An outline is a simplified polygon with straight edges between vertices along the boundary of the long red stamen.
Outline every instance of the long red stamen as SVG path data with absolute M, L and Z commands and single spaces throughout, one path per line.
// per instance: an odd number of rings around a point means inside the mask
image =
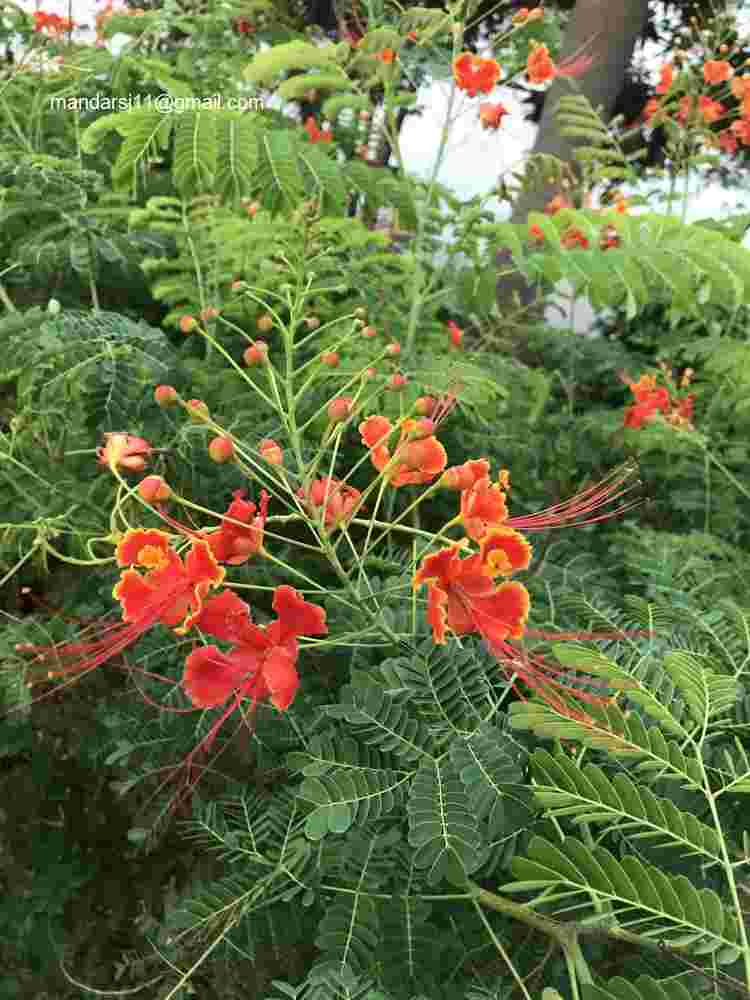
M 631 466 L 626 466 L 616 470 L 605 480 L 580 492 L 567 500 L 551 506 L 536 514 L 515 516 L 508 519 L 505 524 L 517 530 L 526 531 L 537 531 L 555 527 L 575 527 L 591 524 L 618 516 L 640 504 L 642 500 L 636 499 L 594 516 L 589 516 L 606 505 L 611 504 L 640 485 L 640 481 L 628 482 L 636 470 Z

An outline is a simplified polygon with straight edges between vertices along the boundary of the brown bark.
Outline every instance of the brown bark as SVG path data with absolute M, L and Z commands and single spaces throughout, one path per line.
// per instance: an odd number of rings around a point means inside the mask
M 567 29 L 559 62 L 563 63 L 582 54 L 590 55 L 595 62 L 578 81 L 578 92 L 587 97 L 595 108 L 601 107 L 605 122 L 609 120 L 633 54 L 636 41 L 646 25 L 648 14 L 648 0 L 578 0 Z M 558 77 L 552 84 L 547 94 L 532 154 L 553 155 L 568 163 L 573 163 L 573 148 L 582 144 L 580 139 L 571 139 L 560 135 L 554 118 L 559 98 L 573 91 L 566 77 Z M 519 195 L 514 203 L 511 222 L 524 223 L 530 211 L 540 211 L 558 191 L 553 188 L 541 186 L 533 190 Z M 518 293 L 522 304 L 527 306 L 534 300 L 536 292 L 521 275 L 499 276 L 497 284 L 497 300 L 501 309 L 507 309 L 514 291 Z M 501 249 L 497 256 L 498 271 L 513 267 L 509 252 Z

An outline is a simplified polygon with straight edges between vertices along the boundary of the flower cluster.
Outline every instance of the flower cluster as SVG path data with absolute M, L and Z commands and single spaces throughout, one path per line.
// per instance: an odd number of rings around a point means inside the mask
M 694 393 L 680 396 L 676 394 L 676 387 L 668 373 L 667 365 L 662 365 L 662 372 L 671 386 L 658 385 L 656 376 L 643 373 L 637 382 L 630 381 L 627 376 L 620 376 L 632 392 L 635 403 L 628 407 L 625 413 L 623 424 L 624 428 L 641 429 L 643 425 L 657 419 L 660 414 L 665 421 L 673 426 L 689 430 L 693 429 L 692 421 L 693 415 Z M 692 369 L 687 368 L 680 378 L 679 389 L 686 389 L 690 384 L 693 373 Z
M 55 13 L 49 13 L 42 11 L 37 11 L 33 14 L 34 26 L 33 30 L 38 33 L 45 32 L 52 36 L 59 36 L 71 31 L 75 28 L 74 22 Z
M 697 96 L 689 93 L 678 96 L 680 89 L 684 89 L 687 78 L 684 74 L 675 75 L 675 62 L 667 62 L 660 68 L 659 83 L 654 90 L 657 95 L 648 100 L 642 113 L 645 121 L 652 128 L 673 121 L 684 128 L 690 121 L 706 127 L 725 121 L 725 127 L 716 131 L 708 130 L 705 140 L 708 145 L 730 154 L 736 153 L 739 145 L 750 146 L 750 74 L 737 75 L 730 61 L 726 59 L 707 59 L 702 66 L 702 85 L 714 88 L 722 88 L 720 94 L 724 101 L 705 93 Z M 737 102 L 736 111 L 731 110 L 724 102 L 732 96 Z

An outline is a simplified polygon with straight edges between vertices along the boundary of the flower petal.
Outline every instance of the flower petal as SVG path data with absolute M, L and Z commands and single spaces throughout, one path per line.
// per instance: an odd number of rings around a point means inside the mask
M 170 545 L 170 536 L 165 532 L 155 529 L 134 529 L 126 532 L 117 545 L 116 552 L 117 563 L 121 567 L 139 565 L 138 555 L 141 550 L 150 547 L 162 550 L 166 558 Z
M 287 709 L 293 700 L 299 687 L 299 678 L 296 668 L 297 653 L 286 647 L 277 646 L 269 653 L 264 662 L 261 675 L 265 695 L 278 710 L 283 711 Z
M 526 569 L 531 564 L 532 548 L 522 534 L 511 528 L 504 526 L 496 526 L 491 528 L 480 544 L 480 552 L 482 561 L 485 566 L 493 575 L 509 575 L 520 570 Z
M 287 585 L 281 585 L 276 588 L 273 604 L 273 608 L 277 613 L 279 621 L 279 639 L 282 643 L 288 638 L 304 635 L 314 636 L 327 634 L 328 629 L 325 623 L 326 613 L 323 608 L 308 602 L 304 600 L 297 590 Z
M 212 644 L 194 650 L 186 659 L 182 682 L 182 686 L 193 705 L 200 708 L 212 708 L 223 704 L 241 684 L 246 675 L 242 665 L 232 660 Z

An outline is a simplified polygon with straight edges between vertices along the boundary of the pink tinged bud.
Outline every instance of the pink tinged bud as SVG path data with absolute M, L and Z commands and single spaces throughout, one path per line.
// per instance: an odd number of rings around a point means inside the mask
M 370 379 L 376 376 L 377 372 L 376 367 L 368 367 L 363 374 L 363 378 Z
M 183 315 L 179 322 L 180 329 L 183 333 L 188 334 L 192 332 L 197 326 L 197 320 L 192 315 Z
M 348 419 L 353 411 L 353 397 L 339 397 L 331 401 L 327 409 L 329 420 L 333 423 L 339 423 Z
M 97 450 L 98 463 L 113 469 L 121 467 L 133 471 L 141 471 L 145 468 L 146 460 L 152 449 L 149 443 L 142 438 L 120 433 L 106 433 L 105 438 L 105 445 Z
M 415 405 L 416 412 L 421 415 L 428 417 L 433 413 L 436 405 L 436 401 L 431 395 L 417 398 Z
M 153 475 L 145 478 L 138 484 L 138 492 L 142 499 L 148 503 L 164 502 L 169 499 L 172 493 L 171 489 L 162 477 L 157 475 Z
M 206 403 L 200 400 L 192 399 L 187 402 L 186 406 L 191 418 L 198 422 L 202 422 L 210 416 L 210 412 Z
M 387 346 L 386 350 L 386 354 L 391 356 L 395 356 L 399 355 L 401 351 L 401 345 L 397 342 L 393 342 Z
M 215 307 L 208 307 L 200 312 L 200 317 L 203 322 L 207 322 L 213 320 L 219 316 L 219 310 Z
M 165 408 L 170 406 L 176 403 L 178 399 L 177 391 L 171 386 L 165 385 L 158 385 L 154 392 L 154 398 L 156 402 L 160 407 Z
M 334 352 L 326 352 L 322 354 L 321 359 L 322 363 L 329 367 L 334 368 L 338 367 L 340 360 L 338 353 Z
M 252 345 L 247 348 L 243 354 L 243 359 L 246 365 L 250 366 L 254 366 L 262 364 L 267 361 L 268 353 L 268 344 L 262 340 L 257 340 Z
M 221 436 L 213 439 L 209 444 L 208 450 L 211 458 L 215 462 L 221 464 L 228 462 L 234 457 L 235 451 L 232 439 L 226 436 Z
M 259 444 L 258 449 L 263 459 L 269 464 L 279 466 L 283 464 L 283 454 L 279 445 L 271 439 L 264 439 Z
M 240 280 L 235 280 L 231 286 L 231 290 L 236 293 L 242 290 L 245 284 Z
M 369 325 L 362 328 L 362 336 L 366 338 L 374 338 L 377 334 L 377 330 L 373 326 Z
M 408 383 L 408 378 L 401 373 L 395 372 L 388 381 L 388 388 L 393 391 L 401 391 Z

